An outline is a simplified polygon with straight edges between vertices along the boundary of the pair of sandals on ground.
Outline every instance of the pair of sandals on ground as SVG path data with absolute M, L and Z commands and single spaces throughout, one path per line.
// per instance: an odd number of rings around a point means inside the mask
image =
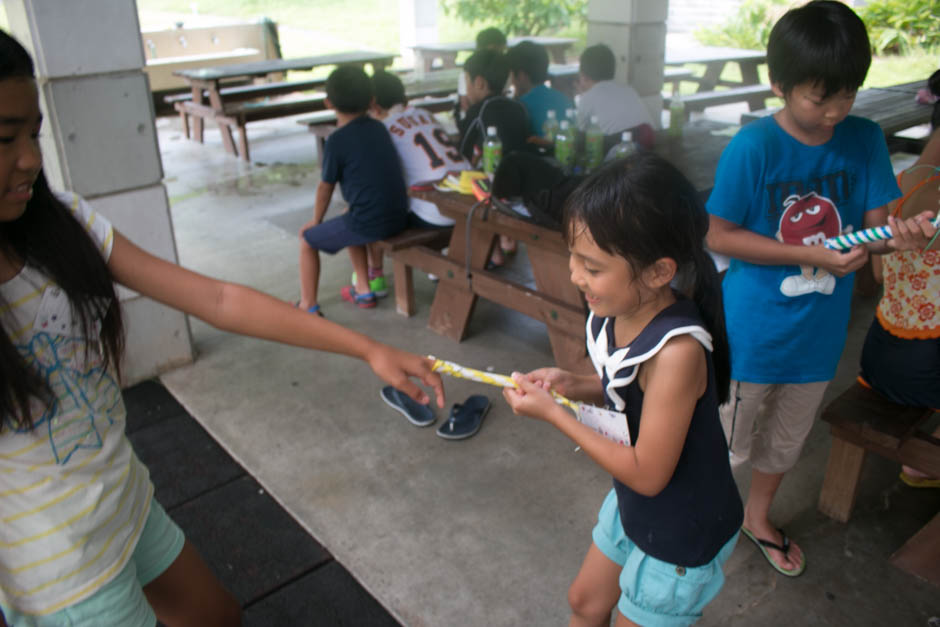
M 451 409 L 447 418 L 437 429 L 437 435 L 445 439 L 454 440 L 466 439 L 474 435 L 480 430 L 484 417 L 490 406 L 490 400 L 484 395 L 472 395 L 463 403 L 455 403 Z M 382 400 L 391 407 L 406 417 L 411 424 L 420 427 L 426 427 L 432 425 L 436 419 L 433 410 L 428 406 L 420 404 L 391 386 L 384 386 L 380 393 Z

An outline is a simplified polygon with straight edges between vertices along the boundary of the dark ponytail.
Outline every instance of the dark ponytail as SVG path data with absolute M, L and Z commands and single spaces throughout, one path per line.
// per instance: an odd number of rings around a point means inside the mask
M 727 400 L 730 380 L 730 353 L 725 325 L 720 283 L 714 263 L 703 245 L 710 220 L 695 188 L 682 173 L 666 160 L 651 152 L 640 152 L 628 158 L 607 163 L 584 181 L 568 198 L 565 205 L 563 222 L 566 235 L 570 240 L 572 224 L 579 222 L 586 226 L 598 247 L 610 254 L 615 254 L 627 259 L 636 276 L 663 256 L 675 260 L 677 267 L 676 288 L 696 304 L 704 323 L 712 336 L 712 358 L 720 403 Z

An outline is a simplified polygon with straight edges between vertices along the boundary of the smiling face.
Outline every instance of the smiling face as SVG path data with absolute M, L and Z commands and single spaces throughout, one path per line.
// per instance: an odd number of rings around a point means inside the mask
M 601 317 L 614 317 L 633 313 L 639 305 L 644 287 L 640 281 L 636 280 L 632 267 L 626 259 L 618 255 L 612 255 L 599 248 L 588 230 L 583 223 L 577 222 L 571 226 L 573 236 L 570 248 L 569 267 L 572 283 L 583 292 L 588 306 L 595 315 Z
M 35 82 L 32 78 L 19 77 L 0 80 L 0 221 L 11 221 L 21 217 L 32 194 L 32 187 L 41 169 L 42 161 L 38 138 L 42 120 L 38 104 L 38 94 Z
M 774 93 L 785 100 L 785 107 L 775 115 L 777 122 L 791 135 L 801 142 L 808 145 L 819 145 L 828 141 L 832 136 L 834 127 L 848 115 L 854 103 L 857 91 L 843 90 L 824 98 L 825 90 L 821 84 L 813 83 L 804 83 L 796 86 L 786 95 L 776 83 L 772 87 Z

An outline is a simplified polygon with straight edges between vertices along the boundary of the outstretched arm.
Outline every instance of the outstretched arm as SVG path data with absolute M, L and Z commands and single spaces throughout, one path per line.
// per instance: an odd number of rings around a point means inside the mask
M 431 364 L 426 358 L 393 348 L 321 317 L 311 315 L 284 302 L 245 286 L 221 281 L 193 272 L 154 256 L 136 246 L 115 230 L 113 247 L 108 264 L 114 278 L 123 285 L 166 305 L 196 317 L 223 330 L 305 348 L 346 355 L 365 360 L 379 377 L 421 403 L 429 402 L 429 396 L 409 378 L 416 378 L 434 390 L 438 406 L 444 407 L 443 386 L 439 375 L 430 371 Z

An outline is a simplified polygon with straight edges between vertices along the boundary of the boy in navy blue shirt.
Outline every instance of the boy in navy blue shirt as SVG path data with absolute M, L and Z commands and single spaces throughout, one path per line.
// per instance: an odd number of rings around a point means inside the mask
M 342 288 L 342 298 L 362 308 L 376 307 L 376 295 L 370 288 L 370 281 L 383 274 L 381 266 L 369 269 L 365 245 L 397 234 L 406 228 L 408 199 L 401 167 L 389 167 L 390 163 L 398 164 L 397 152 L 384 125 L 366 115 L 372 100 L 372 87 L 370 79 L 360 67 L 344 66 L 333 71 L 326 82 L 327 106 L 335 110 L 337 117 L 337 129 L 328 137 L 322 157 L 321 181 L 317 188 L 313 219 L 302 227 L 300 235 L 300 262 L 301 295 L 299 306 L 312 313 L 321 314 L 318 295 L 320 269 L 319 250 L 332 255 L 344 248 L 348 250 L 356 277 L 355 284 Z M 348 213 L 323 221 L 336 184 L 340 184 L 343 197 L 349 205 Z

